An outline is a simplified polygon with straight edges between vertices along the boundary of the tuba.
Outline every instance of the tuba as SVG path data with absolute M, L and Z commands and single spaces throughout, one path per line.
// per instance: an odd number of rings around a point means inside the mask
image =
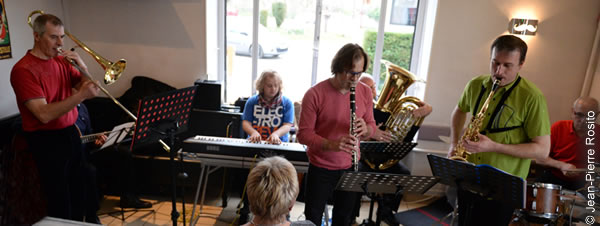
M 386 131 L 390 132 L 392 136 L 392 142 L 404 142 L 404 140 L 413 126 L 420 126 L 423 121 L 423 117 L 415 117 L 411 112 L 419 107 L 417 103 L 421 101 L 417 98 L 412 96 L 402 97 L 406 90 L 416 81 L 423 82 L 422 80 L 418 80 L 415 75 L 405 69 L 394 64 L 386 60 L 381 60 L 386 68 L 386 77 L 384 85 L 380 95 L 375 104 L 375 109 L 392 114 L 385 123 Z M 389 159 L 385 162 L 378 165 L 374 164 L 372 160 L 366 159 L 366 163 L 373 169 L 377 169 L 381 170 L 389 168 L 397 163 L 400 159 Z
M 472 118 L 465 131 L 463 135 L 460 139 L 456 147 L 455 148 L 455 152 L 453 156 L 449 157 L 449 159 L 467 162 L 469 161 L 467 159 L 471 153 L 467 151 L 464 147 L 463 140 L 468 140 L 477 142 L 479 140 L 478 135 L 484 119 L 486 115 L 485 114 L 488 108 L 490 101 L 492 98 L 500 83 L 500 79 L 496 79 L 493 83 L 491 91 L 481 108 L 479 112 Z

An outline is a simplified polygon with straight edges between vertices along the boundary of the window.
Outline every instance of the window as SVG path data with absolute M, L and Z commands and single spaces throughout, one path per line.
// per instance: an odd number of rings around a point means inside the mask
M 417 11 L 418 1 L 416 0 L 393 0 L 391 11 L 391 15 L 390 24 L 397 25 L 406 25 L 415 26 L 416 24 Z
M 382 58 L 409 69 L 416 64 L 410 59 L 421 59 L 414 56 L 427 56 L 415 54 L 415 50 L 422 51 L 419 33 L 423 30 L 419 28 L 419 0 L 310 0 L 294 1 L 272 0 L 228 0 L 223 8 L 223 17 L 217 19 L 225 22 L 215 27 L 223 27 L 226 41 L 221 45 L 226 46 L 226 53 L 222 59 L 209 53 L 206 58 L 225 62 L 219 70 L 226 72 L 221 79 L 224 83 L 226 103 L 232 103 L 240 97 L 248 97 L 254 94 L 254 81 L 263 70 L 270 69 L 278 71 L 283 78 L 284 86 L 283 94 L 293 101 L 300 101 L 308 89 L 314 84 L 331 77 L 330 62 L 337 50 L 347 43 L 359 43 L 370 55 L 370 66 Z M 256 56 L 253 56 L 254 31 L 258 33 L 256 41 L 258 48 Z M 385 72 L 381 68 L 369 68 L 369 73 Z M 207 2 L 207 11 L 216 10 Z M 375 76 L 377 81 L 385 77 Z M 207 49 L 212 49 L 209 42 Z M 436 0 L 420 0 L 427 2 Z M 381 31 L 385 29 L 385 37 Z

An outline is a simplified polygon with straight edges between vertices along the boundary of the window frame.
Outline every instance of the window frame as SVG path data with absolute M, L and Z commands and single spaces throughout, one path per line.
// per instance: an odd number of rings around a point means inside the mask
M 418 76 L 420 80 L 426 81 L 428 68 L 435 15 L 438 0 L 418 0 L 417 12 L 415 28 L 413 35 L 413 44 L 411 53 L 410 68 L 407 69 Z M 218 6 L 217 31 L 217 50 L 217 78 L 223 85 L 223 92 L 227 94 L 227 82 L 226 47 L 226 10 L 227 8 L 226 1 L 215 0 Z M 383 47 L 383 38 L 386 24 L 390 24 L 392 3 L 397 0 L 381 0 L 379 26 L 378 24 L 376 47 L 374 55 L 373 64 L 378 65 L 380 64 Z M 320 30 L 323 5 L 322 0 L 316 0 L 315 19 L 315 24 L 313 42 L 313 58 L 312 63 L 311 86 L 316 85 L 318 64 L 320 36 Z M 253 0 L 253 17 L 252 25 L 253 33 L 252 42 L 254 46 L 258 45 L 259 4 L 259 0 Z M 258 48 L 253 48 L 251 53 L 252 61 L 252 73 L 251 92 L 248 96 L 253 95 L 256 91 L 254 85 L 258 75 Z M 425 91 L 425 86 L 418 86 L 413 86 L 408 90 L 408 94 L 423 99 Z M 373 75 L 380 74 L 380 67 L 373 67 Z M 379 76 L 373 76 L 376 84 L 379 84 Z M 215 10 L 208 7 L 205 10 Z M 222 100 L 231 101 L 226 99 L 227 95 Z M 208 43 L 206 49 L 210 49 Z M 207 58 L 209 58 L 208 52 L 207 50 Z M 212 33 L 207 31 L 208 34 Z

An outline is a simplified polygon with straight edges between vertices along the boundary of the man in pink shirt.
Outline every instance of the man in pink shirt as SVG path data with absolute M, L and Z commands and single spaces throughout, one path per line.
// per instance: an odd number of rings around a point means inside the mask
M 319 83 L 308 90 L 305 95 L 302 102 L 302 110 L 299 125 L 298 138 L 299 142 L 308 146 L 307 154 L 310 162 L 308 172 L 305 197 L 306 201 L 305 210 L 306 218 L 317 225 L 321 225 L 321 219 L 327 201 L 333 193 L 334 207 L 332 225 L 349 225 L 353 222 L 352 213 L 358 195 L 355 193 L 335 190 L 338 181 L 344 172 L 352 169 L 352 152 L 355 151 L 360 158 L 359 142 L 371 136 L 376 126 L 372 111 L 373 107 L 372 96 L 370 88 L 359 81 L 360 74 L 367 69 L 368 56 L 363 48 L 356 44 L 346 44 L 336 54 L 332 61 L 331 70 L 333 77 Z M 356 116 L 354 132 L 356 136 L 350 135 L 350 89 L 353 85 L 355 87 L 356 111 Z

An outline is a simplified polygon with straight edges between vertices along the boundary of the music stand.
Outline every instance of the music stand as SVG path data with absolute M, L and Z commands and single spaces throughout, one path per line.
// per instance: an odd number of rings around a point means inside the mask
M 95 152 L 103 149 L 113 145 L 117 145 L 121 143 L 124 139 L 133 129 L 135 122 L 128 122 L 120 125 L 115 126 L 111 132 L 109 134 L 104 144 L 97 150 L 93 152 L 92 151 L 92 155 Z
M 390 159 L 395 159 L 400 160 L 404 158 L 418 143 L 406 142 L 391 142 L 391 143 L 376 141 L 361 141 L 360 146 L 361 156 L 370 167 L 375 168 L 372 170 L 380 170 L 380 164 L 389 160 Z M 369 198 L 371 198 L 368 222 L 364 222 L 361 224 L 372 224 L 372 213 L 374 206 L 375 199 L 382 199 L 373 195 L 376 193 L 366 193 Z M 379 225 L 380 221 L 379 216 L 376 224 Z
M 124 128 L 120 129 L 118 134 L 114 135 L 112 143 L 110 146 L 114 149 L 116 153 L 124 151 L 129 151 L 130 143 L 132 139 L 129 135 L 133 132 L 135 122 L 129 122 L 115 127 L 114 132 L 119 126 Z M 115 214 L 119 214 L 122 222 L 126 222 L 126 219 L 141 211 L 146 212 L 155 213 L 155 209 L 139 209 L 135 207 L 129 207 L 125 208 L 118 204 L 119 210 L 115 210 L 96 214 L 99 216 L 106 215 L 119 219 Z M 122 193 L 123 189 L 127 189 L 124 191 L 130 191 L 131 187 L 123 183 L 125 182 L 120 182 L 120 187 Z M 118 169 L 123 170 L 132 170 L 130 169 L 121 168 L 125 165 L 121 161 L 118 165 Z M 121 144 L 127 145 L 127 147 L 122 148 Z M 110 135 L 106 142 L 110 142 Z M 127 216 L 125 216 L 125 213 L 132 213 Z M 129 180 L 129 172 L 126 172 L 128 178 Z M 123 197 L 123 193 L 120 194 L 121 198 Z M 129 161 L 126 162 L 129 163 Z
M 378 163 L 380 162 L 384 162 L 390 159 L 396 159 L 400 160 L 404 158 L 418 143 L 406 142 L 394 142 L 390 143 L 375 141 L 360 141 L 361 158 L 370 161 L 374 160 Z
M 385 173 L 373 172 L 345 172 L 338 182 L 336 189 L 339 190 L 354 192 L 365 192 L 371 200 L 369 212 L 369 223 L 372 223 L 372 217 L 375 195 L 376 193 L 391 194 L 397 194 L 405 192 L 422 194 L 429 190 L 432 186 L 436 184 L 439 179 L 435 177 L 427 176 L 417 176 Z M 377 216 L 376 223 L 375 225 L 380 225 L 381 220 L 380 216 Z
M 525 207 L 526 187 L 526 182 L 521 178 L 507 173 L 489 165 L 476 165 L 430 154 L 427 155 L 433 175 L 437 177 L 441 178 L 440 183 L 444 184 L 476 194 L 485 198 L 490 198 L 511 206 L 517 209 L 521 209 Z M 465 216 L 468 220 L 470 216 Z
M 142 143 L 152 142 L 158 140 L 169 153 L 170 157 L 170 165 L 172 188 L 172 207 L 171 218 L 175 226 L 179 215 L 176 209 L 176 183 L 175 156 L 176 152 L 175 143 L 175 135 L 187 131 L 189 123 L 193 100 L 195 94 L 196 86 L 190 87 L 166 92 L 146 97 L 140 103 L 137 119 L 136 127 L 131 145 L 131 149 Z M 184 224 L 185 225 L 185 203 L 182 185 L 182 204 Z M 184 180 L 187 176 L 183 170 L 183 164 L 181 164 L 181 172 L 178 177 Z M 168 137 L 170 141 L 170 148 L 161 140 Z M 183 162 L 183 156 L 180 156 L 181 162 Z

